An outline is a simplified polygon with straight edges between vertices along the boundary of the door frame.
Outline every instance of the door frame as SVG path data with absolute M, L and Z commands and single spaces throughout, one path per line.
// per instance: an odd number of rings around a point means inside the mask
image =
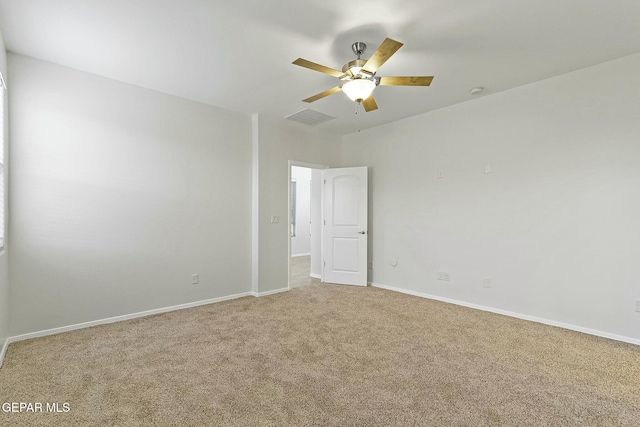
M 287 237 L 288 247 L 287 256 L 288 254 L 287 263 L 287 289 L 291 290 L 291 226 L 290 228 L 291 220 L 291 178 L 292 166 L 295 166 L 319 170 L 324 170 L 329 168 L 329 166 L 309 163 L 291 160 L 288 161 L 287 200 Z M 323 233 L 321 233 L 321 264 L 324 257 L 324 240 Z M 321 212 L 323 212 L 321 220 L 322 222 L 324 215 L 324 193 L 321 196 Z

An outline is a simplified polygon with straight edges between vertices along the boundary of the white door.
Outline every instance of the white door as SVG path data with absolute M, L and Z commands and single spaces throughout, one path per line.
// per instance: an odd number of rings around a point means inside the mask
M 368 201 L 367 194 L 367 167 L 353 167 L 347 168 L 325 169 L 324 174 L 324 222 L 323 257 L 324 261 L 323 282 L 331 283 L 366 286 L 367 282 Z

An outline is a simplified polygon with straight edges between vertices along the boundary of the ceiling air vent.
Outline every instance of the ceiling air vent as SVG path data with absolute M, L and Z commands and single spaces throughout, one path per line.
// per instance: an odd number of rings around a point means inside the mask
M 336 118 L 337 117 L 332 116 L 307 108 L 293 114 L 285 117 L 287 119 L 312 126 L 314 126 Z

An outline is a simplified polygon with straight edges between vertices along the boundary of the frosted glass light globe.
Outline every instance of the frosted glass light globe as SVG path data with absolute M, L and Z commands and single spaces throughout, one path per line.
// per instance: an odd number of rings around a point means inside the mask
M 372 80 L 359 78 L 361 79 L 354 79 L 344 84 L 342 87 L 343 92 L 353 101 L 358 102 L 362 101 L 368 98 L 376 87 L 375 83 Z

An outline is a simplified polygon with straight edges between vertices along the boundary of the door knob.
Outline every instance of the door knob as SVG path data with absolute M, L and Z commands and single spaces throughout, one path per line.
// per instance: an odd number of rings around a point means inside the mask
M 362 235 L 366 234 L 366 231 L 361 231 L 357 233 L 360 234 L 364 234 Z

